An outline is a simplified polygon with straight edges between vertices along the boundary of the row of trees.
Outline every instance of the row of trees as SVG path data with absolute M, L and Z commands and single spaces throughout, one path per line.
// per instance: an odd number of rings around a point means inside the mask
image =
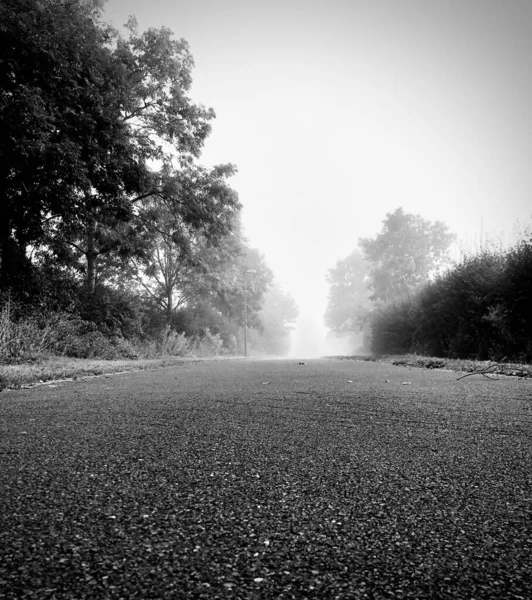
M 503 358 L 532 361 L 532 237 L 526 238 L 509 251 L 482 250 L 479 254 L 464 257 L 457 263 L 451 263 L 448 252 L 454 238 L 442 222 L 431 222 L 398 209 L 393 213 L 387 214 L 381 232 L 374 238 L 359 239 L 359 248 L 329 271 L 330 292 L 325 322 L 336 334 L 353 336 L 362 330 L 365 334 L 364 341 L 367 349 L 379 354 L 412 352 L 442 357 Z
M 0 290 L 16 304 L 19 313 L 36 308 L 68 312 L 93 323 L 106 334 L 143 337 L 168 326 L 199 335 L 211 327 L 237 352 L 244 302 L 248 305 L 250 326 L 259 328 L 265 293 L 273 284 L 273 275 L 262 257 L 248 246 L 241 229 L 239 199 L 228 183 L 236 168 L 231 163 L 208 168 L 197 163 L 215 113 L 190 99 L 193 60 L 186 40 L 175 40 L 168 28 L 152 29 L 139 33 L 135 19 L 129 20 L 125 37 L 102 21 L 102 4 L 97 0 L 2 0 L 0 7 L 0 31 L 4 48 L 0 58 Z M 290 298 L 276 314 L 276 326 L 287 335 L 296 310 Z M 253 271 L 253 277 L 245 278 L 246 271 Z

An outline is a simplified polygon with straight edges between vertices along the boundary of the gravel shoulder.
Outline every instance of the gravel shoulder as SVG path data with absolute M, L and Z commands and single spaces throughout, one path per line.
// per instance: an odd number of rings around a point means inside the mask
M 185 362 L 163 368 L 2 392 L 0 398 L 0 598 L 259 598 L 529 598 L 532 581 L 532 380 L 506 376 L 494 381 L 478 375 L 457 381 L 457 373 L 378 363 L 328 359 L 304 362 L 256 360 Z

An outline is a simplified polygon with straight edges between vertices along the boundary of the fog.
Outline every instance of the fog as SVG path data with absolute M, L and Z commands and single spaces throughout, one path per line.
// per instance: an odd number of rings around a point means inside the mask
M 255 0 L 243 1 L 181 0 L 107 0 L 105 17 L 119 28 L 133 12 L 141 28 L 166 26 L 188 41 L 196 63 L 190 95 L 196 101 L 214 108 L 217 116 L 200 160 L 204 165 L 233 162 L 240 170 L 232 182 L 243 204 L 243 222 L 250 245 L 261 250 L 281 285 L 293 295 L 302 312 L 293 336 L 292 355 L 302 357 L 345 353 L 345 342 L 328 338 L 323 321 L 328 289 L 325 278 L 328 269 L 356 248 L 358 238 L 376 235 L 386 214 L 401 206 L 407 212 L 446 222 L 466 246 L 485 234 L 510 239 L 516 222 L 527 223 L 531 217 L 532 161 L 532 1 L 450 0 L 329 0 Z
M 291 343 L 290 358 L 316 358 L 327 356 L 352 355 L 357 347 L 348 339 L 336 336 L 330 333 L 325 326 L 322 319 L 318 316 L 302 316 L 297 322 L 291 337 Z

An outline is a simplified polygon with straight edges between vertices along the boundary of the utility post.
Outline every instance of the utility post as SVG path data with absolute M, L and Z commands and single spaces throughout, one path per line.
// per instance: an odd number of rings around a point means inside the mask
M 247 275 L 251 273 L 256 273 L 256 270 L 252 269 L 249 269 L 244 272 L 244 345 L 245 357 L 247 357 L 247 328 L 248 324 L 247 319 L 247 298 L 248 288 L 247 279 Z

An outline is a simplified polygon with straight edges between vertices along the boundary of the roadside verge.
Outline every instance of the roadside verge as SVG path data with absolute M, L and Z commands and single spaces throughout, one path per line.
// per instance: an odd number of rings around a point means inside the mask
M 240 357 L 226 357 L 222 356 L 206 357 L 169 357 L 154 359 L 139 359 L 131 360 L 125 359 L 113 360 L 91 359 L 79 359 L 64 357 L 52 357 L 40 360 L 34 363 L 12 364 L 6 364 L 0 365 L 0 391 L 7 389 L 17 389 L 50 383 L 57 381 L 73 380 L 91 377 L 144 370 L 162 368 L 179 364 L 204 361 L 236 359 Z

